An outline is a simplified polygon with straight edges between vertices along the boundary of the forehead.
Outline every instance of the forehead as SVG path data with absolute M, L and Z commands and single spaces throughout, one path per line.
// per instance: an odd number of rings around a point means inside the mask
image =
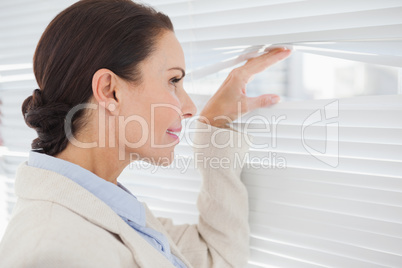
M 155 48 L 154 52 L 144 62 L 145 65 L 147 65 L 148 69 L 156 70 L 159 72 L 163 72 L 175 67 L 179 67 L 185 70 L 185 62 L 183 50 L 174 33 L 170 31 L 166 31 L 160 36 Z

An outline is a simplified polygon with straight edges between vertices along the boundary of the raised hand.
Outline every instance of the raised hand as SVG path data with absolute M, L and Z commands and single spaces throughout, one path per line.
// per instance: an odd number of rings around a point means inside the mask
M 272 65 L 282 60 L 291 54 L 291 50 L 284 48 L 275 48 L 260 56 L 248 60 L 245 65 L 232 70 L 229 75 L 215 94 L 210 99 L 200 114 L 200 121 L 217 127 L 224 128 L 228 127 L 228 124 L 237 118 L 239 114 L 244 114 L 258 108 L 265 107 L 277 103 L 280 98 L 274 94 L 264 94 L 257 97 L 248 97 L 246 94 L 246 84 L 251 81 L 254 75 L 263 71 Z

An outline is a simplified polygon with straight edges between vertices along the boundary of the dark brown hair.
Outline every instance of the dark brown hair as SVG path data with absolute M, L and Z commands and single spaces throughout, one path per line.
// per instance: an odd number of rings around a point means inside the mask
M 34 58 L 34 73 L 40 89 L 36 89 L 22 104 L 22 113 L 28 126 L 36 130 L 39 137 L 32 141 L 32 149 L 50 155 L 55 155 L 64 150 L 68 144 L 68 140 L 64 131 L 64 122 L 68 111 L 76 105 L 88 102 L 92 96 L 92 77 L 97 70 L 105 68 L 110 70 L 123 79 L 137 83 L 141 83 L 141 71 L 138 67 L 139 63 L 146 59 L 153 51 L 158 38 L 163 31 L 173 31 L 172 23 L 168 17 L 150 7 L 135 3 L 129 0 L 82 0 L 65 9 L 53 19 L 44 32 L 37 46 Z M 86 123 L 82 110 L 75 114 L 72 123 L 72 133 L 74 134 Z

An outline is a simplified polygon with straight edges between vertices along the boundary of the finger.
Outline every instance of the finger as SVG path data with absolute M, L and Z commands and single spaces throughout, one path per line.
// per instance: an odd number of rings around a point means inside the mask
M 290 55 L 291 54 L 291 50 L 284 48 L 278 48 L 270 51 L 258 57 L 248 60 L 246 64 L 239 68 L 244 68 L 245 72 L 244 72 L 248 77 L 245 78 L 247 79 L 252 76 L 265 70 L 270 66 L 284 59 Z
M 245 67 L 246 67 L 249 72 L 254 73 L 252 74 L 258 73 L 263 71 L 270 66 L 284 59 L 290 55 L 291 54 L 291 50 L 284 48 L 276 48 L 258 57 L 249 60 L 244 66 Z
M 266 94 L 256 97 L 247 97 L 247 102 L 248 112 L 254 110 L 258 108 L 266 107 L 277 103 L 280 101 L 280 97 L 278 95 L 272 94 Z

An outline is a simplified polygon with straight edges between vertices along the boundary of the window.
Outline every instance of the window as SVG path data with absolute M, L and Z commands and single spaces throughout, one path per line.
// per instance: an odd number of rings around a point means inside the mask
M 401 49 L 402 36 L 401 1 L 259 1 L 154 1 L 149 2 L 173 17 L 177 35 L 185 51 L 189 73 L 186 86 L 200 107 L 221 83 L 230 69 L 240 63 L 237 57 L 262 50 L 267 46 L 281 44 L 295 47 L 295 52 L 292 57 L 257 77 L 247 88 L 250 93 L 256 95 L 268 91 L 282 95 L 285 101 L 269 109 L 261 109 L 245 116 L 234 125 L 255 135 L 255 140 L 241 178 L 248 188 L 250 197 L 251 255 L 249 267 L 352 267 L 397 266 L 402 260 L 402 242 L 400 234 L 402 221 L 400 207 L 402 199 L 400 182 L 402 171 L 402 154 L 396 151 L 402 146 L 402 117 L 401 72 Z M 190 167 L 182 174 L 183 167 L 178 163 L 176 168 L 153 170 L 153 176 L 170 174 L 166 180 L 146 179 L 133 183 L 133 190 L 141 186 L 136 193 L 144 198 L 160 216 L 175 215 L 176 222 L 196 221 L 195 202 L 200 179 Z M 192 158 L 184 142 L 175 153 L 184 159 Z M 155 192 L 155 186 L 174 193 L 161 199 Z M 122 176 L 129 184 L 133 170 L 128 169 Z M 318 61 L 320 74 L 316 74 Z
M 401 83 L 402 50 L 402 0 L 358 0 L 354 1 L 302 0 L 145 0 L 171 16 L 179 39 L 182 43 L 187 61 L 188 79 L 184 83 L 200 108 L 226 76 L 229 69 L 240 63 L 239 56 L 257 52 L 268 46 L 280 44 L 295 47 L 295 53 L 292 57 L 257 77 L 249 87 L 250 93 L 256 95 L 267 90 L 284 96 L 283 102 L 269 109 L 261 109 L 238 120 L 234 127 L 251 132 L 256 137 L 241 177 L 250 195 L 251 255 L 249 267 L 357 267 L 398 266 L 402 263 L 402 184 L 402 106 Z M 1 131 L 4 142 L 0 158 L 2 187 L 5 192 L 7 214 L 11 212 L 15 198 L 13 194 L 13 177 L 18 164 L 25 159 L 35 133 L 26 127 L 20 114 L 20 103 L 37 87 L 32 72 L 32 57 L 37 41 L 49 21 L 60 11 L 75 1 L 51 1 L 17 0 L 0 4 L 1 13 L 0 73 Z M 157 168 L 141 163 L 128 166 L 119 179 L 152 208 L 157 216 L 172 217 L 176 223 L 197 222 L 196 197 L 202 179 L 192 164 L 191 148 L 185 138 L 176 151 L 176 161 L 171 167 Z M 322 75 L 314 75 L 318 61 L 321 65 Z

